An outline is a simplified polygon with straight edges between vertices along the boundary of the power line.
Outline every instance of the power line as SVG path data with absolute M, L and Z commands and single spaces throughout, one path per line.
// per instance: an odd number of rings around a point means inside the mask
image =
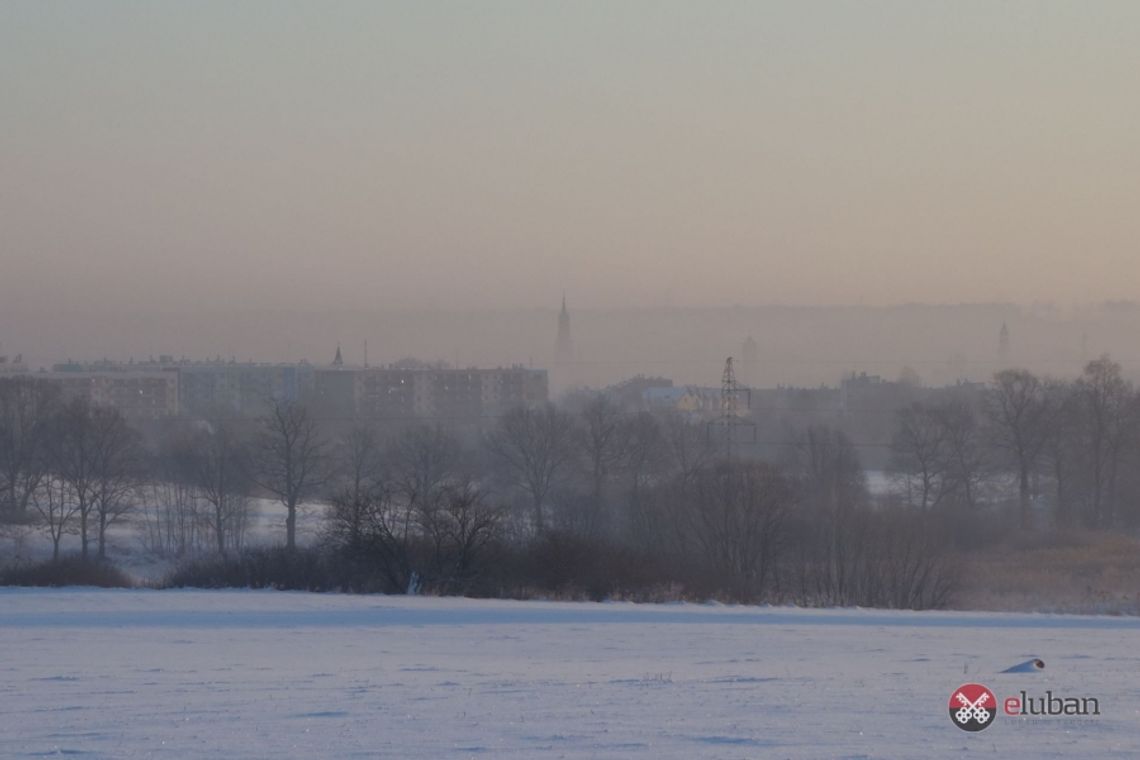
M 505 417 L 507 413 L 489 415 L 467 416 L 456 415 L 430 416 L 401 415 L 383 416 L 311 415 L 308 417 L 317 423 L 355 423 L 376 424 L 394 422 L 429 424 L 441 422 L 464 422 L 473 423 L 486 420 L 496 421 Z M 798 447 L 802 445 L 800 441 L 788 439 L 761 439 L 754 437 L 748 441 L 736 441 L 734 445 L 749 447 Z M 226 416 L 192 417 L 194 419 L 212 423 L 233 422 L 259 423 L 261 415 L 245 416 Z M 851 445 L 860 448 L 889 448 L 893 445 L 889 442 L 862 441 L 849 441 Z M 623 412 L 617 415 L 627 420 L 635 418 L 639 412 Z M 702 420 L 685 420 L 696 428 L 701 426 Z

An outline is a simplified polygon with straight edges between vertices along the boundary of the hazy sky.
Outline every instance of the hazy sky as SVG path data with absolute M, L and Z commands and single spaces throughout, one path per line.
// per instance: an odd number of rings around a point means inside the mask
M 578 306 L 744 303 L 879 303 L 1054 299 L 1061 302 L 1140 297 L 1140 7 L 1138 2 L 636 2 L 59 2 L 4 0 L 0 4 L 0 307 L 140 308 L 257 307 L 504 307 L 552 305 L 564 289 Z

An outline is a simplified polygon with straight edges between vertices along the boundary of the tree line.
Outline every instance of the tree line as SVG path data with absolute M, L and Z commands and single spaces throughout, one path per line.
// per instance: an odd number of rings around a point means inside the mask
M 1106 355 L 1089 363 L 1075 381 L 1046 378 L 1018 368 L 999 372 L 981 394 L 931 403 L 917 403 L 899 412 L 897 429 L 891 444 L 893 469 L 901 484 L 899 498 L 922 511 L 943 510 L 959 511 L 968 516 L 985 507 L 1004 506 L 1002 517 L 1012 520 L 1021 530 L 1082 528 L 1133 531 L 1140 522 L 1140 501 L 1135 496 L 1140 479 L 1140 395 L 1115 361 Z
M 1140 397 L 1112 360 L 1103 356 L 1072 381 L 1043 378 L 1024 370 L 1000 371 L 980 393 L 960 393 L 899 409 L 891 449 L 891 490 L 872 495 L 856 443 L 839 429 L 820 424 L 786 432 L 785 455 L 775 462 L 730 455 L 704 425 L 677 414 L 630 409 L 606 392 L 578 395 L 565 404 L 513 409 L 476 437 L 464 440 L 440 426 L 328 425 L 301 402 L 273 401 L 261 419 L 173 420 L 137 431 L 114 409 L 61 398 L 53 387 L 31 376 L 0 379 L 0 516 L 4 522 L 37 526 L 50 538 L 58 560 L 64 536 L 78 535 L 81 558 L 105 559 L 109 527 L 130 519 L 151 551 L 183 561 L 173 584 L 271 585 L 367 591 L 651 598 L 699 598 L 920 608 L 946 605 L 956 582 L 954 554 L 1007 531 L 1064 528 L 1132 529 L 1140 515 L 1131 494 L 1140 450 Z M 255 498 L 276 500 L 286 515 L 280 550 L 271 555 L 248 544 Z M 319 511 L 319 534 L 299 540 L 298 519 L 307 508 Z

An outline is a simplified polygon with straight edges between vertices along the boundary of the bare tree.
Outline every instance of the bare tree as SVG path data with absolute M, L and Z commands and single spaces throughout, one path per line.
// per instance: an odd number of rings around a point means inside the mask
M 205 510 L 199 491 L 180 477 L 168 479 L 153 478 L 141 485 L 136 492 L 140 521 L 141 536 L 146 549 L 160 556 L 170 556 L 181 558 L 197 552 L 202 548 L 205 538 L 203 514 Z
M 330 501 L 329 524 L 329 538 L 335 543 L 352 553 L 359 552 L 364 547 L 365 532 L 370 518 L 368 513 L 378 494 L 384 488 L 381 449 L 378 436 L 372 427 L 358 426 L 352 429 L 336 444 L 334 456 L 337 464 L 334 490 Z
M 347 553 L 349 558 L 369 565 L 376 564 L 391 590 L 407 590 L 432 567 L 439 575 L 447 565 L 444 559 L 453 536 L 452 491 L 460 452 L 458 443 L 439 427 L 421 426 L 404 431 L 382 449 L 373 430 L 359 427 L 344 437 L 338 445 L 337 487 L 332 494 L 328 516 L 328 539 Z M 433 541 L 435 546 L 434 557 L 424 555 L 423 547 Z
M 794 471 L 799 472 L 801 509 L 796 526 L 800 551 L 799 564 L 801 593 L 838 604 L 850 603 L 857 578 L 857 568 L 867 550 L 864 532 L 864 510 L 869 500 L 864 472 L 854 445 L 842 431 L 822 426 L 811 426 L 800 436 L 793 449 Z
M 661 428 L 667 446 L 671 470 L 685 480 L 696 472 L 710 465 L 717 456 L 717 447 L 711 442 L 706 425 L 692 423 L 678 413 L 669 413 L 661 417 Z
M 1047 384 L 1046 391 L 1048 402 L 1054 409 L 1051 434 L 1047 437 L 1044 449 L 1044 458 L 1053 481 L 1055 522 L 1059 526 L 1069 527 L 1074 523 L 1081 466 L 1084 452 L 1078 450 L 1081 424 L 1078 400 L 1074 384 L 1062 381 L 1052 381 Z
M 1030 526 L 1031 479 L 1046 451 L 1047 446 L 1055 430 L 1059 407 L 1047 384 L 1027 370 L 1011 369 L 997 372 L 986 394 L 985 399 L 989 435 L 995 446 L 1006 455 L 1016 472 L 1019 500 L 1019 515 L 1022 528 Z
M 607 487 L 614 472 L 620 468 L 629 454 L 630 430 L 620 409 L 605 394 L 599 394 L 590 400 L 581 411 L 582 434 L 578 436 L 590 482 L 590 494 L 586 512 L 580 526 L 585 535 L 594 535 L 605 531 L 609 516 L 607 505 Z
M 286 548 L 291 550 L 296 548 L 296 523 L 298 506 L 307 499 L 313 498 L 327 480 L 326 444 L 320 433 L 316 421 L 304 406 L 296 401 L 270 400 L 269 410 L 260 422 L 260 432 L 257 449 L 258 458 L 257 481 L 260 486 L 275 496 L 286 509 Z
M 439 426 L 424 426 L 409 428 L 399 435 L 389 446 L 386 457 L 390 483 L 397 496 L 413 509 L 430 509 L 440 499 L 443 489 L 454 476 L 459 463 L 460 449 L 458 442 Z
M 229 546 L 239 550 L 249 516 L 248 499 L 251 465 L 249 449 L 231 422 L 220 420 L 211 424 L 190 439 L 187 460 L 188 473 L 192 482 L 208 506 L 205 516 L 210 531 L 213 535 L 215 549 L 219 555 L 224 555 Z
M 80 523 L 81 551 L 83 559 L 88 559 L 93 526 L 100 559 L 106 556 L 106 529 L 125 514 L 129 506 L 128 497 L 135 483 L 139 452 L 137 436 L 116 409 L 91 405 L 85 398 L 78 398 L 66 405 L 58 416 L 50 438 L 51 461 L 55 474 L 70 491 Z
M 123 518 L 133 506 L 131 498 L 139 480 L 141 452 L 139 436 L 129 425 L 118 410 L 110 407 L 94 406 L 90 408 L 90 422 L 93 434 L 91 439 L 94 444 L 94 504 L 97 523 L 98 557 L 101 561 L 106 558 L 108 528 Z
M 809 426 L 795 443 L 794 450 L 799 470 L 805 482 L 805 503 L 818 507 L 826 513 L 837 514 L 848 512 L 865 506 L 868 498 L 865 475 L 855 446 L 844 432 L 824 426 Z
M 162 556 L 183 557 L 204 549 L 205 529 L 204 500 L 194 482 L 195 437 L 200 431 L 200 423 L 168 427 L 158 441 L 156 448 L 150 454 L 146 477 L 136 490 L 141 537 L 147 550 Z
M 951 499 L 957 505 L 965 508 L 972 513 L 977 507 L 987 484 L 990 470 L 990 454 L 987 450 L 981 428 L 973 408 L 960 400 L 951 400 L 933 408 L 932 412 L 942 429 L 941 466 L 943 499 Z
M 498 427 L 486 437 L 486 447 L 493 457 L 506 468 L 514 482 L 529 498 L 534 529 L 540 533 L 545 531 L 549 498 L 559 480 L 569 468 L 574 454 L 574 424 L 571 416 L 549 404 L 537 409 L 518 408 L 507 413 L 500 419 Z
M 432 564 L 435 584 L 439 590 L 450 593 L 460 593 L 466 590 L 478 574 L 478 563 L 488 546 L 498 538 L 504 517 L 504 509 L 490 503 L 482 492 L 468 478 L 447 487 L 437 507 L 421 512 L 422 527 L 433 549 Z
M 1137 422 L 1140 418 L 1136 395 L 1131 384 L 1123 378 L 1120 365 L 1106 355 L 1089 363 L 1080 379 L 1075 383 L 1075 400 L 1081 424 L 1082 449 L 1087 455 L 1087 474 L 1089 485 L 1088 522 L 1093 526 L 1112 527 L 1117 519 L 1117 484 L 1120 467 L 1126 448 L 1135 442 Z
M 650 412 L 639 412 L 625 421 L 625 437 L 627 448 L 627 456 L 622 464 L 628 481 L 628 528 L 630 541 L 643 546 L 659 545 L 662 540 L 660 527 L 651 515 L 652 510 L 645 496 L 667 471 L 669 460 L 668 444 L 658 421 Z
M 898 413 L 898 428 L 891 442 L 891 467 L 901 479 L 908 502 L 924 511 L 937 506 L 944 494 L 945 428 L 937 413 L 928 406 L 916 403 Z
M 795 498 L 791 486 L 776 469 L 767 464 L 725 461 L 697 471 L 686 481 L 679 482 L 675 490 L 677 516 L 686 522 L 701 559 L 713 573 L 717 587 L 728 589 L 735 599 L 748 602 L 759 598 L 765 591 L 774 567 L 786 518 Z
M 49 466 L 48 448 L 53 419 L 59 408 L 58 391 L 49 384 L 33 377 L 0 378 L 0 520 L 23 521 Z
M 40 518 L 40 522 L 47 531 L 51 539 L 53 548 L 53 561 L 59 560 L 61 539 L 64 535 L 74 532 L 73 522 L 79 505 L 72 497 L 66 484 L 62 480 L 48 477 L 41 480 L 32 498 L 32 508 Z
M 392 589 L 398 591 L 410 590 L 416 575 L 414 550 L 420 527 L 419 513 L 401 500 L 394 498 L 391 490 L 378 485 L 369 492 L 363 513 L 367 516 L 367 524 L 364 530 L 367 548 L 379 559 L 383 573 Z
M 958 584 L 958 574 L 945 548 L 945 542 L 930 515 L 894 509 L 872 515 L 871 529 L 867 532 L 868 550 L 859 571 L 858 593 L 848 602 L 865 606 L 905 609 L 928 609 L 945 607 Z

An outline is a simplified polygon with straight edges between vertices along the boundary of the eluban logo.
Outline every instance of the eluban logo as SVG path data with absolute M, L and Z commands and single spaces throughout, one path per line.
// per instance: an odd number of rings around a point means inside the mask
M 1006 698 L 1003 705 L 1004 711 L 1009 716 L 1079 716 L 1100 715 L 1099 699 L 1090 697 L 1056 697 L 1050 689 L 1041 697 L 1030 696 L 1022 689 L 1019 696 Z
M 1018 696 L 1007 697 L 1001 704 L 1005 715 L 1019 717 L 1025 716 L 1044 717 L 1100 716 L 1099 699 L 1092 697 L 1064 697 L 1055 695 L 1051 690 L 1047 690 L 1044 696 L 1031 696 L 1026 690 L 1021 690 Z M 996 719 L 998 702 L 993 692 L 984 685 L 972 683 L 962 685 L 952 693 L 949 702 L 949 715 L 954 724 L 963 730 L 976 732 L 986 728 Z
M 980 731 L 988 727 L 997 715 L 997 700 L 994 694 L 982 684 L 969 683 L 961 686 L 952 693 L 949 702 L 949 712 L 951 720 L 960 728 L 967 731 Z

